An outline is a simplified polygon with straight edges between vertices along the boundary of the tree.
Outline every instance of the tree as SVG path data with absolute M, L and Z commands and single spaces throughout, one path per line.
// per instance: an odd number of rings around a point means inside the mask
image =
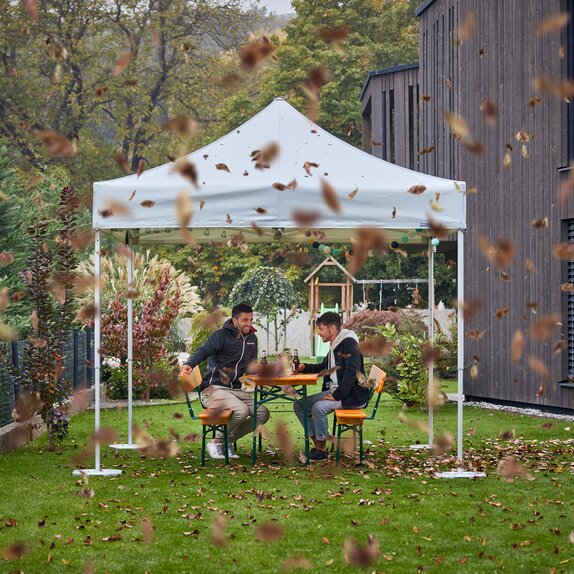
M 360 144 L 360 109 L 359 94 L 368 71 L 386 67 L 399 63 L 410 63 L 418 59 L 418 24 L 414 12 L 416 4 L 407 0 L 352 0 L 334 3 L 330 0 L 292 0 L 297 16 L 284 28 L 288 38 L 284 40 L 278 35 L 273 38 L 278 44 L 276 63 L 270 60 L 264 72 L 257 71 L 252 82 L 248 76 L 225 107 L 228 122 L 221 126 L 226 132 L 248 118 L 277 96 L 285 97 L 300 110 L 305 110 L 309 104 L 309 82 L 304 89 L 306 80 L 313 69 L 323 70 L 325 84 L 320 91 L 321 108 L 317 123 L 332 133 L 356 145 Z M 339 46 L 325 41 L 320 36 L 321 31 L 346 29 L 347 35 Z
M 287 324 L 292 316 L 287 310 L 298 303 L 298 297 L 291 283 L 278 268 L 271 267 L 261 267 L 246 273 L 233 288 L 229 297 L 230 306 L 243 302 L 251 304 L 258 313 L 266 319 L 267 344 L 269 348 L 270 322 L 274 322 L 275 351 L 278 351 L 279 332 L 280 326 L 283 327 L 284 345 L 285 341 Z M 279 324 L 278 315 L 282 315 L 282 322 Z
M 61 441 L 67 433 L 69 417 L 62 406 L 70 394 L 70 381 L 64 377 L 64 346 L 71 333 L 73 304 L 72 297 L 73 279 L 70 272 L 75 263 L 75 254 L 69 242 L 76 230 L 75 212 L 79 204 L 75 192 L 69 188 L 62 188 L 58 213 L 60 225 L 60 244 L 54 257 L 50 251 L 48 241 L 48 223 L 42 215 L 28 228 L 30 253 L 27 262 L 28 268 L 20 274 L 25 283 L 33 310 L 30 319 L 32 328 L 25 344 L 22 372 L 14 372 L 20 384 L 38 399 L 37 409 L 47 427 L 51 445 Z
M 168 119 L 184 114 L 207 125 L 215 120 L 212 103 L 221 93 L 221 86 L 212 80 L 220 73 L 215 66 L 218 51 L 237 48 L 262 14 L 254 9 L 245 9 L 244 0 L 190 0 L 175 3 L 171 0 L 104 2 L 97 0 L 70 1 L 48 0 L 38 3 L 38 17 L 35 21 L 14 1 L 0 0 L 0 134 L 10 139 L 30 165 L 42 170 L 49 159 L 41 144 L 42 133 L 54 131 L 70 143 L 55 151 L 55 155 L 73 155 L 73 145 L 78 147 L 77 157 L 64 157 L 61 161 L 71 169 L 74 181 L 88 184 L 119 172 L 114 160 L 115 152 L 121 151 L 131 172 L 165 159 L 168 151 L 182 153 L 181 140 L 161 128 Z

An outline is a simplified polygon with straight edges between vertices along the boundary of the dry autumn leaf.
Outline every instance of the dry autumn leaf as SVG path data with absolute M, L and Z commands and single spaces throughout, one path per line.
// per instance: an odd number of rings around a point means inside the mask
M 524 346 L 524 333 L 520 330 L 516 330 L 513 336 L 511 346 L 511 358 L 512 362 L 517 362 L 521 357 L 523 352 Z
M 133 51 L 129 50 L 120 55 L 116 61 L 114 65 L 113 76 L 116 77 L 120 75 L 127 69 L 131 62 L 133 57 Z
M 243 68 L 247 71 L 252 71 L 256 67 L 264 60 L 272 55 L 275 51 L 275 46 L 267 37 L 263 36 L 264 37 L 251 41 L 242 47 L 239 52 L 239 57 Z
M 412 194 L 417 195 L 419 195 L 423 193 L 427 189 L 426 186 L 421 184 L 417 184 L 410 187 L 407 191 Z
M 547 18 L 540 23 L 537 28 L 537 35 L 543 35 L 554 32 L 558 31 L 567 26 L 570 18 L 569 12 L 561 12 Z
M 339 214 L 341 211 L 341 205 L 334 188 L 329 182 L 322 178 L 321 179 L 321 186 L 323 198 L 328 207 L 335 213 Z
M 38 130 L 36 133 L 42 142 L 49 154 L 58 158 L 62 158 L 74 156 L 77 152 L 75 142 L 69 140 L 65 137 L 53 131 L 44 131 Z

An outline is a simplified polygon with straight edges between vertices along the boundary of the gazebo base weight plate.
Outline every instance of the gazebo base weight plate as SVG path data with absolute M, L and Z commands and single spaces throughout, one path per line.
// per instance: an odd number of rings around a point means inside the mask
M 485 478 L 486 476 L 485 472 L 467 471 L 463 470 L 459 469 L 459 470 L 435 473 L 435 478 Z
M 118 476 L 122 474 L 122 470 L 116 469 L 84 469 L 80 470 L 74 470 L 73 473 L 74 476 L 80 476 L 84 475 L 91 476 L 102 476 L 106 477 L 111 476 Z
M 431 449 L 432 447 L 432 445 L 426 444 L 415 444 L 409 446 L 410 449 L 414 449 L 418 450 L 425 449 Z
M 140 445 L 133 443 L 114 443 L 109 445 L 110 448 L 121 450 L 132 450 L 139 449 Z

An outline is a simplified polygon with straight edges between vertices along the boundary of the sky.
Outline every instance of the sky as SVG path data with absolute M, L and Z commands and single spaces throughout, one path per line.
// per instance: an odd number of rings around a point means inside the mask
M 259 3 L 267 8 L 269 12 L 274 12 L 277 14 L 294 13 L 290 0 L 259 0 Z

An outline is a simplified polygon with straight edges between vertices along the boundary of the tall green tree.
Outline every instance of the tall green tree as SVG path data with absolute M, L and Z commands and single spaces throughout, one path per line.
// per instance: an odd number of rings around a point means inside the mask
M 297 15 L 285 28 L 286 38 L 282 40 L 280 34 L 272 38 L 278 45 L 276 61 L 269 61 L 264 72 L 255 72 L 252 82 L 248 75 L 226 106 L 226 124 L 222 127 L 228 130 L 245 120 L 275 97 L 284 96 L 300 110 L 305 110 L 309 103 L 308 92 L 304 87 L 311 70 L 320 68 L 328 80 L 321 90 L 319 123 L 327 130 L 357 145 L 360 141 L 360 91 L 368 71 L 418 60 L 418 23 L 414 13 L 417 3 L 406 0 L 348 0 L 337 2 L 329 0 L 292 0 Z M 325 31 L 344 30 L 345 39 L 338 43 L 329 42 L 323 39 Z

